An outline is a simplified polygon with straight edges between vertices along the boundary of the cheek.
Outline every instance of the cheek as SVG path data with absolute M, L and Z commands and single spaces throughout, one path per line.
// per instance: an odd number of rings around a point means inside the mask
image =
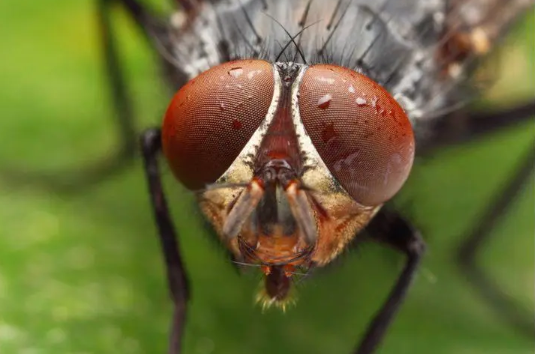
M 229 167 L 249 140 L 267 114 L 274 90 L 273 70 L 270 63 L 259 60 L 240 60 L 219 65 L 207 71 L 190 81 L 175 94 L 166 113 L 162 129 L 162 144 L 164 153 L 175 176 L 189 189 L 197 189 L 204 188 L 206 184 L 215 182 Z
M 372 206 L 381 204 L 396 194 L 408 177 L 414 159 L 414 138 L 411 124 L 402 109 L 389 93 L 372 80 L 351 70 L 331 65 L 317 65 L 311 67 L 306 71 L 300 86 L 299 108 L 302 121 L 320 156 L 333 175 L 349 194 L 359 203 Z

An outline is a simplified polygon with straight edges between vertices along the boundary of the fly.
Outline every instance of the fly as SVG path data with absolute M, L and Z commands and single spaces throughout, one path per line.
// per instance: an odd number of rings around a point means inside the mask
M 150 194 L 166 261 L 168 280 L 175 307 L 169 353 L 180 352 L 189 292 L 187 276 L 162 188 L 157 157 L 162 152 L 177 180 L 196 194 L 200 208 L 237 264 L 258 266 L 264 277 L 264 286 L 257 299 L 265 308 L 273 305 L 285 308 L 292 299 L 294 275 L 327 265 L 355 240 L 360 241 L 365 228 L 373 240 L 397 249 L 406 256 L 406 263 L 388 298 L 373 319 L 354 353 L 367 354 L 375 351 L 404 298 L 425 249 L 424 240 L 407 219 L 382 205 L 396 194 L 409 176 L 415 154 L 458 136 L 447 136 L 448 130 L 435 127 L 448 124 L 444 117 L 466 100 L 462 85 L 467 82 L 478 59 L 488 53 L 514 20 L 533 1 L 380 1 L 374 2 L 353 0 L 327 1 L 283 0 L 176 1 L 180 8 L 167 23 L 153 16 L 135 0 L 121 1 L 145 30 L 158 50 L 171 85 L 178 90 L 169 105 L 161 128 L 146 130 L 141 140 Z M 470 127 L 461 133 L 473 137 L 481 132 Z M 488 123 L 499 127 L 509 123 L 501 121 Z

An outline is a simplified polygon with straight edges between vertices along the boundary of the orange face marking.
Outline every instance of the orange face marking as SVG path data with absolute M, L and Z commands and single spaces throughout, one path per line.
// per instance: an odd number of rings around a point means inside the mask
M 265 265 L 274 264 L 285 264 L 295 266 L 306 265 L 309 260 L 307 257 L 300 257 L 306 250 L 306 244 L 304 244 L 298 234 L 288 235 L 283 235 L 281 228 L 276 228 L 270 235 L 259 235 L 257 230 L 252 230 L 245 227 L 240 235 L 240 255 L 244 257 L 247 262 L 254 263 L 260 262 Z

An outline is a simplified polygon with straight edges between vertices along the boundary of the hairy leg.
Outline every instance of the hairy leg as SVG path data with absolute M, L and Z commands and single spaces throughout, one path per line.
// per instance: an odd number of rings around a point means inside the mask
M 164 255 L 168 284 L 174 307 L 168 354 L 177 354 L 181 352 L 182 337 L 186 320 L 187 304 L 189 297 L 189 286 L 185 268 L 182 259 L 176 233 L 170 216 L 161 182 L 157 159 L 161 149 L 161 138 L 159 129 L 149 129 L 141 137 L 141 143 L 144 162 L 144 167 L 146 174 L 152 206 Z
M 389 295 L 386 301 L 370 323 L 362 340 L 354 351 L 355 354 L 369 354 L 374 352 L 384 336 L 388 327 L 392 322 L 403 301 L 415 275 L 421 258 L 425 250 L 425 244 L 417 230 L 406 220 L 396 213 L 383 208 L 374 218 L 366 229 L 373 240 L 394 248 L 406 255 L 407 259 L 404 267 Z
M 486 300 L 498 314 L 517 329 L 531 336 L 535 335 L 535 323 L 533 313 L 528 313 L 508 295 L 502 289 L 476 262 L 477 255 L 493 235 L 492 231 L 501 220 L 524 187 L 534 170 L 535 156 L 535 150 L 532 145 L 524 155 L 509 179 L 492 198 L 476 223 L 471 229 L 458 247 L 456 259 L 462 272 L 468 279 L 470 284 L 475 288 L 482 298 Z
M 96 7 L 97 20 L 104 64 L 105 64 L 105 74 L 108 80 L 113 110 L 113 118 L 116 125 L 116 132 L 119 146 L 112 152 L 98 160 L 76 168 L 48 172 L 34 171 L 13 166 L 4 166 L 0 171 L 0 177 L 9 183 L 21 185 L 29 184 L 62 193 L 71 193 L 84 190 L 122 171 L 129 166 L 137 154 L 137 134 L 135 126 L 135 114 L 124 75 L 121 69 L 123 65 L 118 52 L 112 22 L 112 5 L 116 3 L 123 6 L 144 34 L 159 33 L 157 29 L 163 29 L 158 20 L 150 15 L 149 11 L 140 2 L 133 0 L 96 0 Z

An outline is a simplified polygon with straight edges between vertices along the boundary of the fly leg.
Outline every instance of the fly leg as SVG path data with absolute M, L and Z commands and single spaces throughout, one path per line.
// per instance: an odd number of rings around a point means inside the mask
M 144 163 L 144 167 L 146 174 L 152 206 L 164 255 L 168 284 L 174 307 L 168 354 L 177 354 L 181 352 L 181 344 L 185 323 L 187 302 L 189 298 L 189 291 L 188 280 L 183 262 L 181 256 L 180 249 L 176 239 L 176 233 L 170 216 L 161 182 L 157 159 L 161 149 L 161 133 L 159 129 L 148 129 L 141 137 L 141 145 Z
M 130 165 L 137 153 L 137 133 L 135 127 L 133 107 L 122 69 L 122 65 L 117 48 L 112 22 L 112 11 L 111 6 L 114 2 L 121 3 L 145 34 L 152 33 L 157 33 L 158 21 L 150 15 L 147 9 L 136 0 L 96 0 L 97 23 L 100 31 L 99 35 L 105 67 L 105 74 L 109 81 L 110 93 L 112 100 L 113 118 L 116 123 L 117 136 L 119 141 L 119 147 L 101 160 L 89 162 L 87 166 L 81 166 L 73 169 L 47 172 L 38 172 L 14 167 L 1 170 L 2 178 L 15 184 L 29 184 L 39 187 L 65 193 L 81 191 L 123 170 Z
M 445 146 L 449 146 L 475 140 L 475 139 L 482 138 L 489 134 L 531 120 L 535 115 L 535 99 L 516 106 L 493 112 L 473 113 L 469 114 L 465 113 L 456 113 L 442 117 L 434 122 L 432 127 L 430 127 L 433 132 L 432 139 L 427 139 L 428 141 L 419 147 L 419 154 L 427 155 Z
M 486 301 L 490 303 L 496 312 L 516 328 L 530 336 L 534 336 L 535 326 L 532 314 L 528 314 L 517 304 L 492 280 L 476 262 L 477 253 L 492 236 L 492 231 L 525 186 L 533 171 L 535 160 L 535 150 L 531 144 L 529 151 L 525 154 L 508 182 L 492 199 L 488 207 L 482 214 L 478 222 L 459 246 L 457 254 L 457 260 L 463 274 L 467 276 L 469 281 Z
M 386 301 L 370 323 L 363 338 L 354 352 L 356 354 L 369 354 L 374 352 L 384 336 L 395 315 L 403 301 L 410 286 L 418 267 L 421 258 L 425 250 L 425 244 L 419 233 L 410 223 L 394 212 L 383 209 L 374 217 L 366 229 L 374 240 L 392 247 L 406 255 L 407 260 L 405 265 Z
M 456 257 L 463 274 L 467 276 L 469 281 L 483 298 L 489 303 L 500 316 L 524 333 L 533 336 L 535 328 L 532 314 L 526 315 L 526 311 L 522 311 L 520 306 L 513 301 L 484 271 L 476 262 L 477 253 L 482 248 L 492 235 L 492 231 L 506 212 L 527 182 L 535 166 L 535 151 L 532 144 L 526 152 L 508 182 L 492 199 L 487 209 L 481 215 L 480 221 L 472 227 L 467 236 L 459 246 Z M 428 153 L 444 145 L 460 143 L 483 137 L 488 134 L 510 126 L 530 120 L 535 116 L 535 100 L 515 107 L 495 112 L 460 116 L 451 120 L 447 118 L 438 123 L 437 135 L 433 140 L 433 145 L 424 146 L 424 153 Z

